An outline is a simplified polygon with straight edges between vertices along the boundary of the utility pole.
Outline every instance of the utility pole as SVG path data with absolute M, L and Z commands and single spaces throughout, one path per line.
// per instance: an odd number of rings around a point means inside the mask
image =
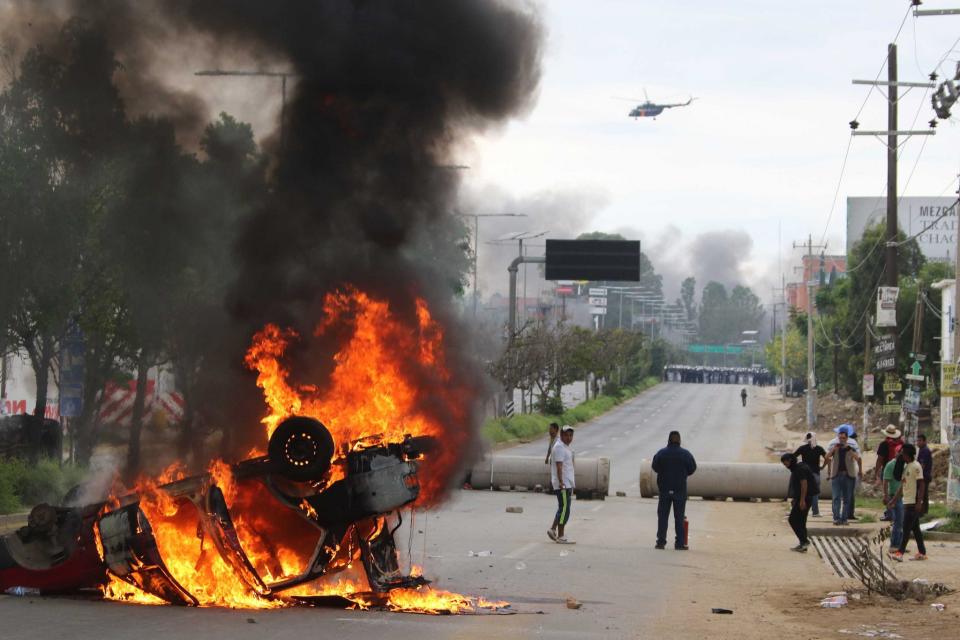
M 864 372 L 864 376 L 871 374 L 871 357 L 872 353 L 871 348 L 871 332 L 872 316 L 868 315 L 865 326 Z M 865 451 L 869 449 L 869 399 L 871 396 L 864 394 L 863 401 L 863 406 L 862 429 L 864 437 L 863 446 Z M 875 381 L 874 383 L 874 394 L 875 392 Z
M 813 318 L 814 310 L 814 283 L 812 270 L 813 260 L 813 248 L 826 249 L 825 245 L 812 245 L 812 235 L 808 235 L 806 259 L 802 273 L 807 289 L 807 376 L 806 409 L 807 427 L 813 429 L 816 425 L 816 386 L 815 363 L 814 336 Z M 811 274 L 807 273 L 807 265 L 811 265 Z M 803 245 L 794 244 L 794 248 L 803 247 Z
M 898 287 L 897 256 L 898 213 L 897 156 L 900 137 L 907 137 L 915 135 L 934 135 L 935 121 L 931 121 L 931 128 L 927 130 L 914 130 L 902 131 L 898 130 L 898 104 L 900 87 L 905 87 L 904 95 L 914 88 L 935 89 L 933 82 L 906 82 L 898 80 L 897 59 L 897 45 L 892 43 L 888 45 L 887 69 L 889 78 L 885 81 L 853 80 L 853 84 L 860 84 L 878 87 L 886 87 L 888 124 L 886 131 L 858 131 L 859 123 L 855 120 L 850 123 L 853 136 L 873 136 L 881 140 L 886 137 L 887 163 L 886 229 L 884 285 L 888 287 Z M 898 419 L 894 416 L 890 416 L 891 423 Z
M 473 214 L 469 213 L 455 213 L 459 216 L 473 218 L 473 245 L 472 268 L 473 296 L 473 315 L 476 319 L 477 313 L 479 295 L 478 286 L 478 244 L 479 222 L 479 218 L 512 217 L 526 217 L 526 214 L 510 213 Z
M 897 212 L 897 163 L 898 139 L 897 132 L 898 122 L 897 51 L 896 44 L 890 43 L 888 47 L 888 58 L 887 62 L 888 76 L 888 125 L 887 148 L 887 179 L 886 228 L 885 281 L 887 286 L 896 287 L 898 283 L 897 264 L 897 250 L 896 241 L 898 229 Z
M 786 369 L 787 365 L 786 350 L 787 328 L 787 322 L 788 314 L 785 293 L 785 276 L 781 272 L 781 279 L 782 283 L 781 290 L 781 294 L 785 313 L 784 317 L 784 321 L 781 326 L 781 374 L 782 397 L 786 399 Z

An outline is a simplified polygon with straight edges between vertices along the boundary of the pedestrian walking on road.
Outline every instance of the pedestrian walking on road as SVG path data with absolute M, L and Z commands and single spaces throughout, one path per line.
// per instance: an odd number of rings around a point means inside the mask
M 745 408 L 746 407 L 747 399 L 747 392 L 746 388 L 742 388 L 740 395 L 741 396 L 742 404 Z
M 788 497 L 791 501 L 791 511 L 789 517 L 789 523 L 797 537 L 800 544 L 790 549 L 797 552 L 806 552 L 809 545 L 809 540 L 807 532 L 807 518 L 811 505 L 811 497 L 819 493 L 819 486 L 810 467 L 806 463 L 799 461 L 797 455 L 793 453 L 784 453 L 781 457 L 781 462 L 791 473 L 788 489 Z
M 569 520 L 572 499 L 575 486 L 574 453 L 570 446 L 574 435 L 574 428 L 565 424 L 560 431 L 559 437 L 555 442 L 551 456 L 552 462 L 550 466 L 552 486 L 558 501 L 558 508 L 552 525 L 547 534 L 551 540 L 563 544 L 574 544 L 565 537 L 565 527 Z
M 921 561 L 927 559 L 926 550 L 920 525 L 924 495 L 927 489 L 924 484 L 922 467 L 916 460 L 916 447 L 908 443 L 901 448 L 901 454 L 905 462 L 903 471 L 902 482 L 894 498 L 902 498 L 904 509 L 903 535 L 898 549 L 890 556 L 897 561 L 902 561 L 912 534 L 916 538 L 918 551 L 911 559 Z
M 665 548 L 669 514 L 672 507 L 674 515 L 675 543 L 674 548 L 678 550 L 687 550 L 688 546 L 684 530 L 685 506 L 687 498 L 687 478 L 696 471 L 696 463 L 692 454 L 681 446 L 681 437 L 679 431 L 671 431 L 668 437 L 668 445 L 656 453 L 652 461 L 652 469 L 656 473 L 659 498 L 658 507 L 658 524 L 656 548 L 661 549 Z
M 850 429 L 842 429 L 850 425 L 842 425 L 838 429 L 838 433 L 835 444 L 830 447 L 825 458 L 825 464 L 829 465 L 829 479 L 831 480 L 833 521 L 833 525 L 846 525 L 852 514 L 852 501 L 857 479 L 860 473 L 860 459 L 859 450 L 852 447 L 849 440 Z
M 810 494 L 810 498 L 811 510 L 810 515 L 813 517 L 820 517 L 819 498 L 820 472 L 823 466 L 822 460 L 826 457 L 826 452 L 822 447 L 817 444 L 816 435 L 812 432 L 808 432 L 804 439 L 804 444 L 799 447 L 794 453 L 809 469 L 813 475 L 818 489 L 817 492 Z
M 882 482 L 884 501 L 886 512 L 890 514 L 891 529 L 890 540 L 890 552 L 898 550 L 902 541 L 904 517 L 904 507 L 902 497 L 899 493 L 903 471 L 905 464 L 899 451 L 896 457 L 885 464 L 882 474 Z
M 560 428 L 559 424 L 555 422 L 551 422 L 548 427 L 549 435 L 550 437 L 545 460 L 545 464 L 550 464 L 554 445 L 556 443 Z

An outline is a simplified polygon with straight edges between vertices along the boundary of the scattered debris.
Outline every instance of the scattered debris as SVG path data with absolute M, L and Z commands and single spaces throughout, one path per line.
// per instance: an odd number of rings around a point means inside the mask
M 616 496 L 619 497 L 626 497 L 626 495 L 627 495 L 625 491 L 616 491 Z
M 525 562 L 522 561 L 518 561 L 515 565 L 515 569 L 518 570 L 525 570 L 527 566 Z
M 247 623 L 252 624 L 256 624 L 256 620 L 253 618 L 247 618 L 246 621 Z
M 937 611 L 944 611 L 945 607 L 945 605 L 941 603 L 931 603 L 931 608 Z
M 508 506 L 507 508 L 506 506 L 506 512 L 509 513 L 523 513 L 523 507 L 512 506 Z
M 569 552 L 565 550 L 562 550 L 559 554 L 560 557 L 565 557 L 569 555 Z
M 838 595 L 825 598 L 820 602 L 820 608 L 842 608 L 848 604 L 848 600 L 846 595 Z
M 477 552 L 470 550 L 468 553 L 468 557 L 489 557 L 493 555 L 493 552 L 489 550 L 477 551 Z
M 712 608 L 711 610 L 713 614 L 733 614 L 733 610 L 722 608 Z
M 582 603 L 571 597 L 566 598 L 566 607 L 569 609 L 574 609 L 574 610 L 582 608 Z
M 861 625 L 859 630 L 840 629 L 838 632 L 842 634 L 855 635 L 864 637 L 879 638 L 891 638 L 895 639 L 903 637 L 890 629 L 871 625 Z M 897 626 L 890 623 L 889 626 Z

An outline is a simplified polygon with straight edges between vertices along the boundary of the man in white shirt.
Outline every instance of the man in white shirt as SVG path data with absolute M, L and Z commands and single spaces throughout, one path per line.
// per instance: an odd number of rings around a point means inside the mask
M 564 425 L 551 453 L 551 484 L 558 501 L 558 509 L 551 528 L 547 532 L 551 540 L 563 544 L 573 544 L 564 536 L 564 530 L 569 518 L 573 491 L 575 487 L 574 454 L 570 446 L 573 440 L 574 430 L 570 425 Z

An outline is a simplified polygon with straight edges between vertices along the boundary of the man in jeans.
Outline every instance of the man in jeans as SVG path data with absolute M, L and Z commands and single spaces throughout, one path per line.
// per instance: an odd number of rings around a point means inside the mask
M 668 437 L 668 445 L 656 453 L 652 461 L 652 469 L 657 475 L 657 481 L 659 498 L 658 507 L 658 528 L 655 549 L 665 549 L 669 514 L 672 507 L 674 514 L 675 541 L 674 548 L 681 551 L 688 549 L 683 531 L 684 525 L 685 504 L 687 497 L 687 478 L 696 471 L 696 462 L 691 453 L 680 446 L 682 440 L 678 431 L 671 431 Z
M 798 460 L 796 454 L 790 453 L 784 453 L 781 457 L 781 462 L 791 473 L 787 497 L 791 499 L 792 508 L 789 517 L 789 522 L 800 543 L 790 550 L 800 552 L 806 552 L 809 545 L 809 541 L 807 533 L 807 517 L 810 507 L 810 497 L 819 493 L 818 484 L 809 466 L 805 463 Z
M 882 480 L 884 503 L 887 507 L 887 511 L 890 515 L 891 526 L 890 545 L 890 552 L 896 551 L 901 544 L 903 533 L 904 507 L 902 497 L 897 497 L 902 482 L 897 478 L 902 476 L 903 459 L 898 451 L 897 457 L 886 463 L 882 472 Z M 900 474 L 895 473 L 898 463 L 901 467 Z
M 901 454 L 905 462 L 903 472 L 901 485 L 894 499 L 901 498 L 904 506 L 904 518 L 903 535 L 898 549 L 890 556 L 897 561 L 902 561 L 911 535 L 915 536 L 917 543 L 918 553 L 911 559 L 921 561 L 927 559 L 926 550 L 920 525 L 924 495 L 926 492 L 921 465 L 916 462 L 916 449 L 914 445 L 907 443 L 901 448 Z M 891 500 L 888 505 L 895 501 Z
M 837 435 L 836 444 L 832 444 L 825 459 L 825 464 L 829 466 L 829 479 L 831 479 L 833 520 L 833 525 L 846 525 L 851 514 L 853 494 L 855 490 L 857 478 L 860 472 L 860 455 L 849 443 L 849 433 L 845 430 L 840 430 Z

